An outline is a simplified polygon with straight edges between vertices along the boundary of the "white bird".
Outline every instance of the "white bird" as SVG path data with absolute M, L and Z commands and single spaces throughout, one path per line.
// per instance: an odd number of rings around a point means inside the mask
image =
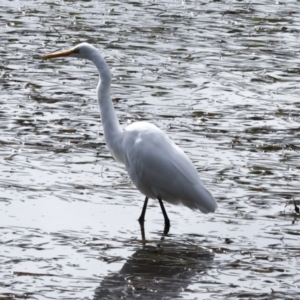
M 164 233 L 167 234 L 170 227 L 170 222 L 163 204 L 162 200 L 166 201 L 172 204 L 182 204 L 192 209 L 198 209 L 204 213 L 214 212 L 217 208 L 217 202 L 203 184 L 194 166 L 188 157 L 167 135 L 154 125 L 147 122 L 136 122 L 129 125 L 123 130 L 120 125 L 114 109 L 113 103 L 111 99 L 111 81 L 112 79 L 110 69 L 103 58 L 95 47 L 87 43 L 82 43 L 70 49 L 43 56 L 44 60 L 53 58 L 64 57 L 73 57 L 85 59 L 92 61 L 97 68 L 100 76 L 99 83 L 97 87 L 97 96 L 100 108 L 100 112 L 106 143 L 111 154 L 115 160 L 125 165 L 125 167 L 132 181 L 139 191 L 146 196 L 141 215 L 139 219 L 143 235 L 145 213 L 147 208 L 148 198 L 158 199 L 165 221 L 165 226 Z

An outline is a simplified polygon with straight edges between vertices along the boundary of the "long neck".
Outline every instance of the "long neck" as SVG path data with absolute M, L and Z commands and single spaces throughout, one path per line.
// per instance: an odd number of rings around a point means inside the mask
M 124 162 L 123 157 L 122 145 L 123 131 L 120 125 L 116 114 L 114 108 L 110 93 L 111 81 L 111 74 L 109 68 L 104 60 L 101 56 L 98 51 L 93 52 L 92 60 L 98 70 L 100 77 L 99 83 L 97 87 L 97 96 L 100 109 L 100 113 L 104 132 L 105 140 L 110 152 L 115 159 L 120 162 Z

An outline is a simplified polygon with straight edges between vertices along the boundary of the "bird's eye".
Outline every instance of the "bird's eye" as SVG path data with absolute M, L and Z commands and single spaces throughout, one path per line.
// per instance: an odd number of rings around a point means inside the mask
M 78 48 L 74 48 L 73 53 L 78 53 L 79 54 L 80 53 L 80 49 Z

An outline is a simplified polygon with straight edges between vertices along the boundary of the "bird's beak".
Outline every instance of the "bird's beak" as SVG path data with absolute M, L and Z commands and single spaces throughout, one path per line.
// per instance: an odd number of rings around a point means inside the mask
M 43 60 L 45 60 L 55 58 L 68 56 L 74 52 L 74 48 L 67 50 L 65 50 L 49 54 L 43 56 Z

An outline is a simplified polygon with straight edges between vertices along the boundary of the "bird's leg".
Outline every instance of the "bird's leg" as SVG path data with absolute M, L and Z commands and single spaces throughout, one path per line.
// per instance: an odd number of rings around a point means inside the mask
M 142 241 L 145 245 L 146 241 L 145 234 L 144 223 L 140 223 L 141 231 Z
M 144 223 L 145 215 L 147 207 L 148 199 L 148 197 L 146 197 L 144 203 L 143 207 L 142 212 L 138 220 L 141 225 Z
M 147 209 L 148 197 L 146 197 L 144 203 L 143 207 L 142 212 L 138 220 L 140 224 L 141 228 L 141 230 L 142 240 L 145 241 L 145 234 L 144 225 L 146 209 Z
M 170 227 L 170 221 L 167 214 L 161 198 L 159 195 L 158 197 L 157 197 L 162 211 L 165 221 L 165 223 L 164 234 L 167 235 L 169 231 Z
M 293 200 L 296 214 L 297 213 L 299 213 L 300 212 L 299 208 L 296 203 L 294 199 Z

